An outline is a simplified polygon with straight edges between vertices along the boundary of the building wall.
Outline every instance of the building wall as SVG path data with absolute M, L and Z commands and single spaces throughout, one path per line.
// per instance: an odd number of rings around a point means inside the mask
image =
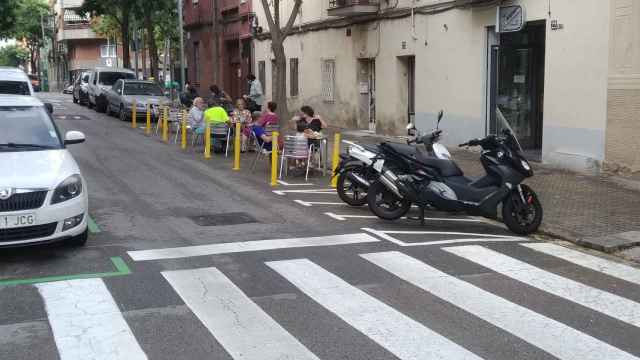
M 300 58 L 300 96 L 289 100 L 290 105 L 311 104 L 335 125 L 353 127 L 364 124 L 358 117 L 358 58 L 376 58 L 376 96 L 377 132 L 393 134 L 403 133 L 407 120 L 407 79 L 406 56 L 415 56 L 416 70 L 416 123 L 423 128 L 432 128 L 439 109 L 446 110 L 442 124 L 447 133 L 445 142 L 450 146 L 474 137 L 485 136 L 487 125 L 487 47 L 488 28 L 496 23 L 496 7 L 492 6 L 447 11 L 432 15 L 417 14 L 413 20 L 409 17 L 351 26 L 351 37 L 346 36 L 346 28 L 332 29 L 291 35 L 285 42 L 286 56 Z M 608 0 L 581 0 L 578 6 L 575 0 L 553 0 L 550 16 L 549 1 L 519 0 L 510 3 L 523 5 L 528 21 L 546 20 L 544 108 L 542 156 L 544 162 L 576 170 L 597 170 L 605 157 L 605 140 L 609 59 L 610 6 Z M 320 62 L 324 58 L 335 58 L 337 95 L 334 103 L 319 102 L 321 81 Z M 297 24 L 325 18 L 327 2 L 305 2 Z M 271 54 L 269 40 L 256 43 L 256 61 L 265 60 L 267 69 L 267 97 L 271 94 Z M 557 32 L 550 29 L 551 20 L 556 20 L 565 27 Z M 261 26 L 267 27 L 261 9 L 256 9 Z M 282 5 L 288 7 L 291 0 Z
M 625 173 L 640 172 L 640 9 L 640 0 L 611 0 L 611 44 L 610 49 L 607 126 L 606 149 L 606 162 L 609 169 L 621 171 Z

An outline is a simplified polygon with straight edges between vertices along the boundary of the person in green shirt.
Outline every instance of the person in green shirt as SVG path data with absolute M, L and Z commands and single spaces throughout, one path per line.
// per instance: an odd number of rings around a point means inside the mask
M 204 122 L 208 123 L 210 127 L 229 123 L 229 118 L 227 113 L 225 109 L 221 107 L 217 101 L 209 101 L 209 108 L 204 111 L 203 118 Z M 201 128 L 196 129 L 196 133 L 200 134 L 204 134 L 204 123 Z

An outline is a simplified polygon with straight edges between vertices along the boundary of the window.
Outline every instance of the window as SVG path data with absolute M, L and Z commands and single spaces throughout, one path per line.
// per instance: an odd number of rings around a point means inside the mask
M 98 84 L 108 86 L 112 86 L 120 79 L 135 79 L 135 74 L 118 72 L 100 72 L 99 75 Z
M 124 95 L 133 95 L 156 96 L 163 96 L 164 94 L 162 88 L 155 83 L 141 82 L 128 82 L 124 84 Z
M 333 102 L 335 99 L 334 86 L 335 88 L 335 60 L 332 59 L 328 60 L 322 60 L 322 94 L 324 101 L 329 102 Z
M 194 72 L 195 82 L 199 82 L 201 77 L 200 74 L 200 53 L 199 49 L 200 43 L 198 42 L 194 42 L 193 45 L 194 57 L 193 55 L 194 61 Z
M 116 57 L 117 56 L 116 51 L 116 46 L 115 44 L 113 45 L 101 45 L 100 49 L 100 53 L 102 58 Z
M 266 65 L 265 61 L 259 61 L 258 64 L 258 78 L 262 86 L 262 90 L 263 94 L 267 91 L 265 90 L 266 80 Z
M 0 144 L 14 143 L 21 144 L 32 144 L 36 146 L 12 147 L 0 146 L 0 151 L 5 152 L 31 151 L 42 150 L 44 149 L 39 147 L 58 149 L 62 148 L 62 143 L 59 137 L 58 132 L 49 115 L 43 107 L 5 107 L 0 107 L 0 126 L 3 130 L 0 134 Z
M 293 97 L 298 96 L 299 92 L 298 65 L 298 58 L 291 58 L 290 61 L 290 96 Z

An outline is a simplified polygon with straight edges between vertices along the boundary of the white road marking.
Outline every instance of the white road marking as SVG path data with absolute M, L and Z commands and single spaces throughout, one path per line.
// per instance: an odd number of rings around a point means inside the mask
M 139 345 L 111 295 L 101 279 L 82 279 L 38 284 L 37 288 L 43 299 L 61 360 L 89 359 L 122 360 L 148 359 Z
M 332 202 L 309 202 L 301 200 L 294 200 L 294 202 L 306 207 L 311 207 L 315 205 L 326 206 L 347 206 L 347 204 L 346 203 Z
M 313 247 L 343 245 L 378 242 L 381 241 L 367 234 L 361 233 L 350 234 L 302 238 L 279 239 L 224 243 L 184 247 L 160 249 L 133 251 L 128 252 L 129 256 L 135 261 L 142 261 L 181 258 L 199 256 L 259 251 L 292 248 Z
M 266 264 L 273 269 L 318 303 L 401 359 L 480 359 L 479 357 L 380 301 L 374 298 L 312 262 L 306 259 L 269 262 Z
M 235 359 L 252 360 L 278 360 L 283 359 L 318 360 L 318 358 L 266 313 L 216 268 L 203 268 L 205 269 L 170 271 L 165 271 L 161 273 L 187 305 L 231 356 Z
M 361 228 L 361 230 L 371 233 L 383 239 L 391 242 L 403 247 L 408 247 L 434 245 L 440 245 L 475 242 L 515 242 L 528 241 L 528 239 L 515 237 L 497 235 L 472 233 L 454 232 L 417 231 L 386 231 L 376 230 L 369 228 Z M 388 235 L 390 234 L 404 234 L 427 235 L 445 235 L 470 236 L 470 238 L 466 238 L 443 240 L 420 242 L 412 242 L 408 243 Z
M 278 183 L 284 186 L 314 186 L 314 184 L 312 183 L 290 183 L 280 180 L 278 180 Z
M 615 262 L 557 245 L 548 243 L 532 243 L 528 244 L 520 244 L 532 249 L 573 263 L 583 267 L 603 273 L 607 275 L 640 285 L 640 270 L 636 268 L 620 263 Z
M 445 248 L 444 250 L 514 279 L 541 290 L 563 298 L 635 326 L 640 327 L 640 304 L 622 297 L 563 277 L 541 269 L 484 247 L 475 245 Z
M 378 219 L 378 217 L 373 215 L 349 215 L 337 214 L 330 212 L 323 213 L 334 219 L 341 221 L 346 221 L 351 218 L 356 219 Z M 460 222 L 477 223 L 482 221 L 474 219 L 458 218 L 433 218 L 425 217 L 425 221 L 432 221 L 455 222 Z M 400 219 L 407 219 L 407 217 L 403 217 Z
M 283 196 L 287 194 L 288 193 L 294 193 L 315 194 L 330 194 L 335 195 L 337 190 L 333 189 L 303 189 L 305 190 L 299 189 L 295 189 L 297 190 L 273 190 L 272 192 L 275 194 Z
M 399 252 L 368 253 L 360 256 L 413 285 L 426 291 L 488 322 L 561 359 L 585 360 L 616 359 L 636 359 L 634 356 L 557 321 L 518 305 L 434 268 L 414 258 Z

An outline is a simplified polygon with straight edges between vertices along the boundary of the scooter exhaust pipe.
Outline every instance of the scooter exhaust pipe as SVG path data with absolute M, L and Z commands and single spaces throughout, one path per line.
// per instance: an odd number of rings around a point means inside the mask
M 384 185 L 397 196 L 402 199 L 405 197 L 401 194 L 401 193 L 398 187 L 396 186 L 395 181 L 398 180 L 397 176 L 390 171 L 388 170 L 382 173 L 379 179 L 383 184 Z M 397 180 L 392 180 L 395 178 Z
M 351 182 L 358 184 L 360 186 L 368 189 L 370 187 L 370 183 L 365 179 L 357 174 L 353 173 L 354 172 L 349 172 L 347 176 Z

